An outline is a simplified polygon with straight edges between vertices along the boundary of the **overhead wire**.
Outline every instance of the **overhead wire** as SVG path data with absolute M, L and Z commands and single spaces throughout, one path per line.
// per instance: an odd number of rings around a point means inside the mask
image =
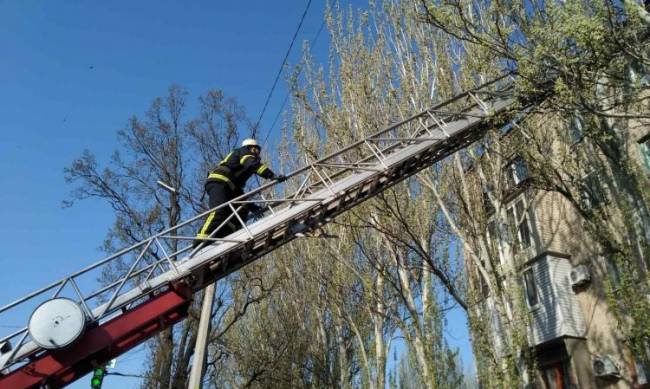
M 291 42 L 280 67 L 276 75 L 275 79 L 267 97 L 262 110 L 254 127 L 252 128 L 255 133 L 267 108 L 273 93 L 277 85 L 279 79 L 285 66 L 289 56 L 298 34 L 301 28 L 311 4 L 313 0 L 309 0 L 305 9 L 301 17 L 300 21 L 292 38 Z
M 291 92 L 287 92 L 280 108 L 277 112 L 275 116 L 271 126 L 268 128 L 266 137 L 264 138 L 263 145 L 265 145 L 277 122 L 285 107 Z M 310 49 L 313 50 L 316 46 L 318 40 L 323 29 L 325 25 L 325 21 L 324 19 L 314 37 L 311 41 Z M 297 75 L 300 73 L 301 69 L 298 69 Z

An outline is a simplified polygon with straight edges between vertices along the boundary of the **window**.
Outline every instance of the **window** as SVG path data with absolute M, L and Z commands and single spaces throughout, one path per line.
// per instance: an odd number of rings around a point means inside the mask
M 635 366 L 637 378 L 637 385 L 646 385 L 650 384 L 650 363 L 644 362 L 641 360 L 635 358 Z
M 517 219 L 519 222 L 518 229 L 517 227 L 519 241 L 524 248 L 530 247 L 531 240 L 530 235 L 530 231 L 527 218 L 525 214 L 525 210 L 523 201 L 519 200 L 516 204 L 515 208 Z
M 639 141 L 639 150 L 641 155 L 642 161 L 647 171 L 650 172 L 650 133 L 643 138 Z
M 536 358 L 538 364 L 541 377 L 543 384 L 538 386 L 547 389 L 572 389 L 577 388 L 576 381 L 572 374 L 571 359 L 567 351 L 566 344 L 562 341 L 559 343 L 551 343 L 546 345 L 542 348 L 538 348 Z
M 607 203 L 607 198 L 604 187 L 603 188 L 601 177 L 595 171 L 586 175 L 582 180 L 582 184 L 581 201 L 582 205 L 585 209 L 590 211 L 595 208 L 599 208 Z
M 582 118 L 579 116 L 574 116 L 571 120 L 569 127 L 569 135 L 570 139 L 573 144 L 580 142 L 584 136 L 584 130 L 583 132 L 584 124 Z
M 517 221 L 517 219 L 515 213 L 515 207 L 511 207 L 507 209 L 507 219 L 509 231 L 508 236 L 508 241 L 515 244 L 514 239 L 511 239 L 512 231 L 514 231 Z
M 511 256 L 522 250 L 532 247 L 533 241 L 533 225 L 529 219 L 532 214 L 532 210 L 526 209 L 524 197 L 522 196 L 506 209 L 506 219 L 503 225 L 499 224 L 501 219 L 495 217 L 490 219 L 487 223 L 485 234 L 490 248 L 490 252 L 498 256 L 499 261 L 501 265 L 506 265 L 512 259 Z M 533 254 L 527 251 L 526 254 Z
M 545 386 L 548 389 L 568 389 L 572 387 L 570 376 L 570 368 L 568 360 L 564 360 L 545 366 L 540 369 L 541 371 Z
M 493 219 L 488 222 L 487 229 L 487 239 L 488 243 L 492 249 L 496 248 L 495 254 L 498 255 L 500 264 L 504 266 L 504 258 L 503 247 L 496 228 L 496 221 Z
M 539 305 L 539 300 L 536 286 L 536 282 L 533 270 L 533 268 L 529 268 L 523 272 L 524 279 L 524 283 L 526 299 L 529 307 L 533 308 Z
M 638 83 L 638 86 L 646 86 L 646 87 L 650 85 L 650 75 L 647 70 L 645 65 L 640 62 L 635 60 L 629 64 L 627 68 L 628 74 L 628 79 L 631 83 L 636 84 Z
M 513 252 L 516 253 L 521 248 L 527 248 L 531 246 L 531 233 L 527 215 L 523 199 L 521 199 L 516 202 L 514 206 L 508 209 L 507 213 L 509 225 L 517 238 L 512 240 L 513 246 Z
M 505 177 L 506 189 L 508 191 L 513 189 L 522 182 L 529 177 L 529 172 L 524 160 L 519 156 L 517 156 L 508 164 L 504 172 Z

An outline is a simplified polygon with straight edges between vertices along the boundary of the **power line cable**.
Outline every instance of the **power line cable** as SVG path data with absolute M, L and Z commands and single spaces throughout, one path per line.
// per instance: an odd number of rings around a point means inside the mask
M 274 90 L 280 77 L 292 48 L 310 7 L 312 0 L 309 0 L 300 20 L 299 24 L 292 38 L 291 42 L 287 51 L 285 55 L 282 63 L 267 97 L 265 103 L 256 123 L 253 129 L 256 133 L 258 127 L 265 112 L 269 103 Z
M 265 145 L 279 118 L 285 107 L 291 92 L 287 92 L 285 96 L 284 100 L 280 108 L 276 114 L 272 124 L 267 131 L 267 134 L 262 144 Z M 312 51 L 316 46 L 317 42 L 323 29 L 325 25 L 325 21 L 324 19 L 317 32 L 311 42 L 312 42 L 310 48 Z M 299 69 L 298 74 L 300 73 L 302 69 Z
M 146 376 L 138 374 L 123 373 L 117 372 L 110 372 L 110 371 L 106 373 L 107 376 L 110 375 L 122 377 L 139 378 L 147 378 Z
M 263 141 L 262 145 L 265 146 L 268 139 L 279 118 L 285 107 L 289 97 L 289 93 L 287 93 L 280 108 L 276 114 L 276 115 L 272 124 L 267 131 L 267 134 Z

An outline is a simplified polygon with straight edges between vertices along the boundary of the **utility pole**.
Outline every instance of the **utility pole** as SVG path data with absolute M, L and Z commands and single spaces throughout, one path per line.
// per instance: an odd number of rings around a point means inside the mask
M 207 354 L 207 347 L 211 321 L 214 296 L 216 287 L 216 283 L 210 283 L 204 290 L 201 314 L 197 331 L 197 338 L 194 351 L 191 370 L 188 382 L 188 389 L 202 389 L 202 380 L 205 373 Z M 158 186 L 170 193 L 170 210 L 174 205 L 178 195 L 178 190 L 164 181 L 158 180 L 157 182 Z M 170 222 L 173 216 L 170 213 Z M 173 250 L 177 250 L 176 246 Z
M 200 319 L 199 323 L 196 343 L 192 361 L 192 366 L 189 379 L 188 389 L 202 389 L 202 380 L 204 373 L 204 369 L 206 365 L 207 351 L 207 344 L 211 321 L 212 310 L 216 284 L 216 282 L 210 284 L 204 289 L 204 293 Z
M 202 380 L 206 363 L 207 353 L 207 344 L 211 321 L 212 312 L 216 283 L 210 283 L 204 290 L 203 300 L 199 325 L 197 331 L 197 338 L 194 352 L 192 360 L 192 366 L 188 383 L 188 389 L 202 389 Z M 157 183 L 159 186 L 173 195 L 177 195 L 177 190 L 163 181 L 158 180 Z

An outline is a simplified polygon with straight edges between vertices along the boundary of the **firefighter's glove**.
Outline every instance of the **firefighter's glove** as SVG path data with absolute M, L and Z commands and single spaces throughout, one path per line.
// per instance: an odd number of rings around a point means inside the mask
M 287 177 L 284 175 L 278 175 L 273 178 L 278 182 L 282 182 L 286 181 Z

